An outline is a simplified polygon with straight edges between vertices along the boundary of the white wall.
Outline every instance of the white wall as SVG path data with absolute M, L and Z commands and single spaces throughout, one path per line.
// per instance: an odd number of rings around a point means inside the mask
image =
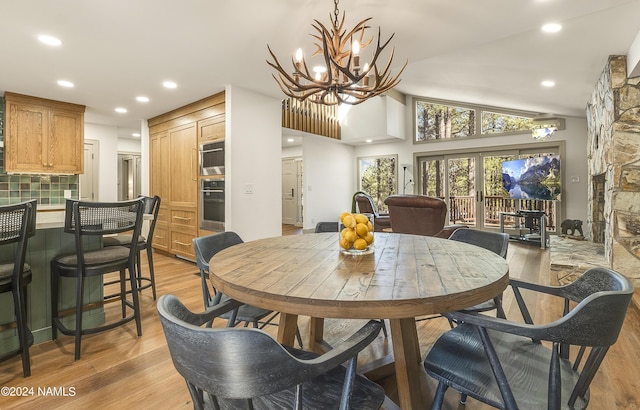
M 282 158 L 299 158 L 303 156 L 302 146 L 300 145 L 296 145 L 298 146 L 290 147 L 283 147 L 282 150 Z
M 141 140 L 139 139 L 122 138 L 118 138 L 117 143 L 117 152 L 137 153 L 141 153 Z
M 346 211 L 351 211 L 351 205 L 352 197 L 355 192 L 355 174 L 356 164 L 353 147 L 341 143 L 330 138 L 306 134 L 303 138 L 303 161 L 304 195 L 304 206 L 303 229 L 313 229 L 318 221 L 337 221 L 340 214 Z
M 405 105 L 391 97 L 387 96 L 375 97 L 361 104 L 353 106 L 344 106 L 339 109 L 345 113 L 340 122 L 341 126 L 341 137 L 343 142 L 350 143 L 355 143 L 362 142 L 366 139 L 371 139 L 374 141 L 390 141 L 398 139 L 405 139 L 406 131 L 404 117 L 405 109 Z
M 141 193 L 148 196 L 150 192 L 150 149 L 149 132 L 147 120 L 141 120 L 141 137 L 140 139 L 141 143 L 140 148 L 142 165 L 141 180 Z
M 98 196 L 99 200 L 104 202 L 117 201 L 117 161 L 118 145 L 117 128 L 115 127 L 95 124 L 85 122 L 84 135 L 85 139 L 99 140 L 99 147 Z
M 226 218 L 226 230 L 236 231 L 245 241 L 282 235 L 281 170 L 281 101 L 235 86 L 226 86 L 226 141 L 225 170 L 226 202 L 225 206 Z M 253 193 L 245 192 L 250 185 Z

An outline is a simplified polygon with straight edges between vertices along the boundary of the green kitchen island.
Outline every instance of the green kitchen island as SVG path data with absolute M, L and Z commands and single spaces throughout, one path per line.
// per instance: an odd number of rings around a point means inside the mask
M 50 262 L 56 256 L 63 253 L 75 253 L 75 235 L 64 232 L 64 210 L 60 207 L 42 209 L 39 205 L 37 214 L 36 235 L 29 239 L 26 260 L 31 267 L 32 273 L 32 281 L 27 290 L 27 315 L 29 328 L 34 336 L 34 343 L 51 340 L 51 297 Z M 103 296 L 103 287 L 102 276 L 87 278 L 85 282 L 85 303 L 93 303 L 92 308 L 85 311 L 83 321 L 88 327 L 104 323 Z M 61 278 L 60 288 L 59 311 L 71 309 L 69 315 L 62 321 L 71 328 L 74 326 L 74 318 L 73 309 L 75 305 L 75 279 Z M 15 326 L 2 326 L 0 330 L 0 354 L 13 350 L 19 345 Z M 6 323 L 14 320 L 14 311 L 11 292 L 0 295 L 0 323 Z M 85 249 L 96 249 L 102 246 L 101 236 L 88 239 Z M 0 260 L 11 260 L 13 256 L 13 249 L 0 249 Z

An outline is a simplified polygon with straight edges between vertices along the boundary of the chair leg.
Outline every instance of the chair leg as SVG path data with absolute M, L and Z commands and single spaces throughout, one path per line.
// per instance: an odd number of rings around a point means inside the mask
M 211 296 L 207 282 L 206 275 L 206 273 L 202 270 L 200 270 L 201 286 L 203 299 L 204 307 L 205 310 L 213 306 L 214 302 Z
M 140 292 L 140 288 L 142 287 L 142 273 L 141 266 L 140 249 L 138 249 L 136 256 L 136 269 L 137 285 Z
M 235 309 L 231 311 L 231 314 L 227 322 L 227 327 L 235 327 L 236 323 L 236 319 L 238 311 L 238 309 Z
M 81 347 L 82 325 L 82 311 L 83 305 L 84 283 L 84 275 L 80 272 L 79 272 L 76 279 L 76 303 L 75 334 L 75 347 L 74 360 L 79 360 L 80 358 Z
M 382 325 L 382 331 L 385 338 L 389 337 L 388 336 L 387 330 L 386 326 L 385 321 L 384 319 L 380 319 L 380 321 Z
M 25 304 L 26 306 L 26 288 L 20 283 L 15 283 L 13 291 L 14 307 L 18 337 L 19 341 L 19 347 L 21 351 L 21 355 L 23 368 L 23 375 L 25 378 L 30 376 L 29 342 L 27 336 L 26 313 Z
M 147 245 L 145 249 L 147 254 L 148 263 L 150 278 L 153 300 L 156 300 L 156 288 L 155 277 L 153 261 L 153 252 L 151 246 Z
M 59 278 L 52 262 L 51 267 L 51 276 L 50 280 L 51 284 L 51 318 L 52 316 L 51 325 L 52 340 L 57 340 L 57 326 L 54 319 L 57 319 L 58 315 L 58 298 Z
M 296 338 L 298 342 L 301 349 L 303 349 L 304 348 L 300 332 L 299 328 L 296 325 Z
M 460 402 L 461 405 L 466 405 L 467 395 L 468 394 L 461 393 Z
M 126 281 L 125 270 L 121 270 L 119 271 L 120 281 L 120 294 L 121 308 L 121 312 L 122 318 L 126 318 L 126 307 L 127 309 L 126 300 Z
M 131 286 L 131 291 L 133 302 L 134 315 L 134 319 L 136 324 L 137 335 L 138 337 L 142 336 L 141 320 L 140 313 L 139 297 L 137 285 L 135 266 L 135 262 L 129 265 L 129 275 Z
M 444 396 L 445 393 L 448 387 L 447 385 L 442 382 L 441 381 L 438 385 L 436 393 L 433 400 L 432 406 L 432 410 L 434 410 L 441 409 L 443 404 Z
M 503 308 L 502 303 L 502 297 L 501 295 L 498 297 L 494 298 L 494 302 L 496 306 L 496 316 L 499 318 L 506 319 L 506 315 Z

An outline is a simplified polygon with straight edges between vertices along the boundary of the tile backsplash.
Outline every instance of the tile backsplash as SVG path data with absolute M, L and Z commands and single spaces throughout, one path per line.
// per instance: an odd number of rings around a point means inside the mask
M 37 199 L 39 205 L 63 205 L 65 202 L 64 192 L 67 190 L 71 191 L 71 198 L 78 198 L 79 175 L 9 175 L 5 173 L 4 164 L 4 147 L 0 147 L 0 206 L 21 202 L 33 199 Z M 0 96 L 0 141 L 4 142 L 4 100 Z
M 0 205 L 5 205 L 22 202 L 33 199 L 37 199 L 39 205 L 63 205 L 65 202 L 64 191 L 67 190 L 71 191 L 71 198 L 78 198 L 78 175 L 10 175 L 4 174 L 4 167 L 2 167 L 2 174 L 0 174 Z

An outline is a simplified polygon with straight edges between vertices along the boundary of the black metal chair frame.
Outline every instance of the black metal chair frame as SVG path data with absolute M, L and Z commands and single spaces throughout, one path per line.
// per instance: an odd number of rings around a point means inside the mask
M 466 229 L 456 229 L 448 239 L 470 244 L 484 248 L 493 252 L 505 259 L 507 255 L 509 242 L 509 236 L 504 233 L 489 231 L 485 231 L 470 228 Z M 506 318 L 502 305 L 502 293 L 491 300 L 482 303 L 462 310 L 468 312 L 484 312 L 496 309 L 496 316 L 502 318 Z
M 457 312 L 446 314 L 458 322 L 458 326 L 445 333 L 437 340 L 424 361 L 426 372 L 440 382 L 432 405 L 434 409 L 441 408 L 446 388 L 453 387 L 463 394 L 462 404 L 468 395 L 494 407 L 507 409 L 526 408 L 585 408 L 589 400 L 589 386 L 609 348 L 617 339 L 633 294 L 633 286 L 627 278 L 617 272 L 604 268 L 591 268 L 573 283 L 565 286 L 547 286 L 511 279 L 511 286 L 523 317 L 524 324 L 474 313 Z M 535 324 L 521 294 L 522 289 L 560 297 L 564 300 L 563 317 L 550 323 Z M 570 347 L 579 349 L 570 355 Z
M 153 249 L 152 245 L 161 199 L 158 195 L 153 196 L 155 197 L 141 196 L 138 198 L 143 200 L 145 209 L 143 213 L 152 215 L 152 219 L 149 224 L 149 230 L 146 237 L 140 235 L 139 239 L 136 268 L 137 266 L 136 275 L 138 282 L 138 292 L 151 287 L 153 300 L 156 300 L 156 290 L 155 275 L 153 261 Z M 130 246 L 132 238 L 131 235 L 121 235 L 113 237 L 105 237 L 103 241 L 105 246 Z M 149 272 L 149 277 L 142 276 L 140 254 L 141 250 L 146 250 Z M 105 295 L 106 300 L 119 297 L 118 293 L 110 295 Z M 105 286 L 120 282 L 115 280 L 113 281 L 105 282 Z
M 200 272 L 201 283 L 204 306 L 206 310 L 230 298 L 218 291 L 212 286 L 210 291 L 208 276 L 209 272 L 209 260 L 216 254 L 222 250 L 227 248 L 244 242 L 237 233 L 228 231 L 192 239 L 196 258 L 196 263 Z M 238 308 L 222 315 L 220 317 L 227 320 L 227 327 L 234 327 L 242 322 L 246 328 L 251 323 L 253 327 L 261 329 L 270 324 L 277 317 L 279 313 L 249 305 L 241 304 Z M 297 329 L 296 337 L 299 344 L 303 347 L 301 336 Z M 219 241 L 218 246 L 212 247 L 210 242 L 213 238 Z
M 132 237 L 139 237 L 143 218 L 144 206 L 142 199 L 135 200 L 118 202 L 94 202 L 67 200 L 65 216 L 65 232 L 74 234 L 76 250 L 74 254 L 57 256 L 51 262 L 51 284 L 52 340 L 57 339 L 57 332 L 75 336 L 75 360 L 80 359 L 81 345 L 81 336 L 106 331 L 133 320 L 136 322 L 137 336 L 142 335 L 136 273 L 136 266 L 138 242 L 133 240 L 130 247 L 121 247 L 113 246 L 91 251 L 84 251 L 83 236 L 100 236 L 132 231 Z M 120 297 L 122 313 L 122 319 L 110 323 L 86 329 L 82 327 L 85 278 L 102 275 L 116 271 L 120 273 Z M 61 277 L 74 278 L 76 283 L 75 308 L 75 329 L 69 329 L 60 320 L 58 307 L 59 291 L 59 282 Z M 126 288 L 127 279 L 125 273 L 128 269 L 129 273 L 130 292 Z M 127 293 L 131 294 L 131 300 L 127 300 Z M 127 315 L 128 308 L 133 312 Z
M 203 409 L 207 400 L 216 408 L 270 408 L 315 408 L 379 408 L 384 400 L 384 393 L 381 387 L 356 374 L 357 354 L 376 338 L 380 330 L 379 322 L 371 320 L 352 336 L 322 356 L 281 345 L 261 330 L 242 328 L 213 328 L 201 327 L 217 317 L 239 307 L 239 302 L 229 299 L 202 313 L 191 313 L 174 295 L 163 295 L 158 299 L 157 308 L 173 361 L 177 371 L 184 377 L 193 400 L 195 409 Z M 346 362 L 346 369 L 340 365 Z
M 3 274 L 0 283 L 0 293 L 12 293 L 14 308 L 14 314 L 19 345 L 16 349 L 3 353 L 0 357 L 0 361 L 21 355 L 24 378 L 31 376 L 29 348 L 34 342 L 33 336 L 28 327 L 26 307 L 27 295 L 27 286 L 32 280 L 32 274 L 31 267 L 25 262 L 27 249 L 28 239 L 35 235 L 35 226 L 37 199 L 17 204 L 0 207 L 0 246 L 15 244 L 15 250 L 13 260 L 0 264 L 2 271 L 12 274 L 6 278 Z

